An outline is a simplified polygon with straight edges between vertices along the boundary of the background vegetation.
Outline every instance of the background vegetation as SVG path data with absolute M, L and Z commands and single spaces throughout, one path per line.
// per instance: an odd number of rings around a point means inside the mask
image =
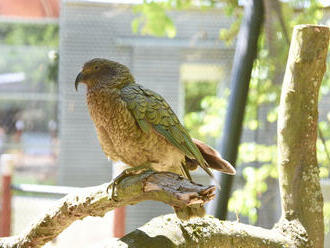
M 266 13 L 266 21 L 262 35 L 259 40 L 258 51 L 258 56 L 255 62 L 251 79 L 249 95 L 244 122 L 244 129 L 253 131 L 256 135 L 267 125 L 275 125 L 277 118 L 277 108 L 279 101 L 281 83 L 289 47 L 290 35 L 294 26 L 303 23 L 315 24 L 321 22 L 323 15 L 323 9 L 317 0 L 291 0 L 284 3 L 279 1 L 265 1 L 265 4 L 271 2 L 273 6 L 265 6 L 271 10 Z M 0 61 L 0 73 L 11 71 L 25 71 L 28 76 L 28 80 L 47 88 L 52 87 L 57 84 L 58 62 L 57 50 L 59 37 L 58 24 L 34 24 L 0 23 L 0 45 L 18 46 L 24 49 L 25 46 L 39 46 L 46 47 L 49 51 L 48 56 L 45 60 L 45 53 L 40 53 L 40 56 L 27 56 L 18 63 L 11 63 L 3 58 L 16 58 L 11 49 L 7 51 L 12 56 L 1 56 Z M 276 148 L 276 135 L 274 132 L 272 145 L 254 142 L 242 143 L 239 150 L 238 169 L 241 170 L 246 183 L 244 187 L 233 192 L 229 205 L 230 210 L 248 217 L 250 223 L 256 223 L 258 216 L 258 210 L 261 205 L 261 197 L 268 189 L 269 182 L 278 177 L 276 166 L 277 159 Z M 176 27 L 168 14 L 169 10 L 190 8 L 207 9 L 223 5 L 225 14 L 233 17 L 234 21 L 229 30 L 219 30 L 219 39 L 223 39 L 228 44 L 232 44 L 239 30 L 242 12 L 242 7 L 234 0 L 213 1 L 209 0 L 192 1 L 182 0 L 168 0 L 163 2 L 155 1 L 146 1 L 142 4 L 135 7 L 135 11 L 138 16 L 132 23 L 132 30 L 147 35 L 175 37 L 176 33 Z M 230 93 L 228 89 L 220 94 L 216 92 L 217 83 L 202 82 L 185 84 L 185 125 L 192 135 L 215 146 L 221 135 L 226 108 L 226 98 Z M 321 177 L 329 178 L 330 158 L 328 149 L 330 149 L 330 112 L 322 114 L 319 124 L 320 136 L 318 143 L 318 156 Z M 328 70 L 321 88 L 321 98 L 330 92 L 330 74 Z M 330 204 L 326 203 L 324 207 L 328 224 L 330 217 Z M 40 64 L 39 70 L 31 70 L 31 59 Z M 267 119 L 261 118 L 261 113 L 266 112 Z M 0 111 L 5 111 L 5 106 L 1 103 Z M 43 78 L 46 72 L 47 80 Z
M 298 24 L 318 24 L 322 19 L 324 10 L 321 4 L 315 0 L 308 1 L 304 0 L 292 0 L 283 2 L 279 1 L 264 1 L 266 12 L 264 28 L 258 44 L 258 56 L 254 64 L 250 85 L 249 93 L 244 122 L 244 128 L 253 132 L 258 136 L 258 130 L 264 129 L 266 125 L 276 125 L 277 117 L 277 108 L 279 104 L 280 90 L 288 53 L 290 37 L 294 26 Z M 240 143 L 239 156 L 237 164 L 239 170 L 241 170 L 246 183 L 244 187 L 234 191 L 229 204 L 229 209 L 242 215 L 247 216 L 250 223 L 255 223 L 258 218 L 258 209 L 260 208 L 262 195 L 267 192 L 269 183 L 278 177 L 277 167 L 276 140 L 276 133 L 269 133 L 274 136 L 272 144 L 253 142 Z M 148 35 L 175 37 L 176 32 L 175 25 L 167 14 L 169 10 L 175 9 L 194 8 L 206 9 L 215 7 L 219 5 L 223 6 L 225 14 L 234 17 L 234 22 L 228 30 L 219 30 L 219 38 L 224 40 L 228 44 L 232 44 L 239 30 L 242 13 L 242 8 L 236 0 L 210 1 L 198 1 L 198 6 L 191 1 L 169 0 L 164 2 L 144 1 L 144 5 L 138 5 L 134 10 L 141 15 L 132 23 L 133 31 Z M 226 107 L 226 98 L 229 94 L 229 90 L 220 94 L 216 94 L 213 89 L 209 91 L 198 84 L 189 84 L 189 88 L 186 88 L 186 101 L 185 125 L 193 136 L 214 145 L 221 136 Z M 318 157 L 321 178 L 329 178 L 330 160 L 329 152 L 330 142 L 330 112 L 320 114 L 318 148 Z M 320 99 L 330 92 L 330 74 L 328 70 L 322 85 Z M 325 203 L 324 209 L 326 221 L 329 226 L 330 212 L 330 203 Z M 261 118 L 263 112 L 266 112 L 266 119 Z

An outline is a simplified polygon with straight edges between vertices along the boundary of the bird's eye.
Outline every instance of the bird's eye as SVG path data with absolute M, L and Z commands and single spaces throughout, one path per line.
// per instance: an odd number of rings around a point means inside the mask
M 98 66 L 94 66 L 94 69 L 97 70 L 100 68 Z

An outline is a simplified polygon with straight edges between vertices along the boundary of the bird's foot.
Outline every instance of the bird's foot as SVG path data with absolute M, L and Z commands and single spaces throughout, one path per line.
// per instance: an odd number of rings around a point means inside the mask
M 115 189 L 118 184 L 127 177 L 139 174 L 152 169 L 150 165 L 142 165 L 140 166 L 132 167 L 124 170 L 116 177 L 113 180 L 108 186 L 106 191 L 109 195 L 109 191 L 111 190 L 111 195 L 110 199 L 116 201 Z

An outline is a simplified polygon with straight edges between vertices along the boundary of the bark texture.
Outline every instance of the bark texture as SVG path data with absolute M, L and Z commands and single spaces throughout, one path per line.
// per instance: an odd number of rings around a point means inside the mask
M 213 248 L 217 247 L 226 248 L 265 248 L 269 247 L 276 248 L 291 248 L 295 247 L 294 242 L 277 230 L 269 230 L 262 228 L 236 222 L 222 221 L 212 216 L 208 216 L 203 218 L 195 218 L 188 221 L 181 222 L 175 215 L 171 214 L 152 219 L 151 221 L 120 239 L 109 244 L 106 248 L 130 247 L 131 248 L 152 248 L 169 247 L 174 248 L 183 247 Z
M 318 98 L 319 90 L 326 67 L 326 59 L 329 42 L 329 28 L 324 26 L 301 25 L 294 28 L 293 39 L 290 48 L 288 61 L 284 78 L 282 90 L 278 124 L 278 147 L 281 195 L 283 214 L 282 218 L 289 221 L 296 220 L 302 224 L 307 232 L 309 242 L 307 247 L 323 247 L 324 228 L 323 217 L 323 197 L 320 189 L 319 176 L 319 171 L 316 154 L 317 125 L 318 121 Z

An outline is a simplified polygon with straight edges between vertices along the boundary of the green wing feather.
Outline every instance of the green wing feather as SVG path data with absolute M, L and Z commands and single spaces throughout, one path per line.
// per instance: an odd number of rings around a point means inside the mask
M 192 159 L 196 159 L 201 167 L 213 178 L 213 175 L 199 150 L 192 140 L 190 136 L 183 126 L 182 126 L 177 117 L 166 101 L 160 95 L 137 84 L 131 84 L 121 89 L 121 99 L 126 102 L 128 108 L 135 118 L 139 126 L 143 132 L 148 133 L 153 129 L 164 137 L 173 145 L 182 151 L 188 157 Z

